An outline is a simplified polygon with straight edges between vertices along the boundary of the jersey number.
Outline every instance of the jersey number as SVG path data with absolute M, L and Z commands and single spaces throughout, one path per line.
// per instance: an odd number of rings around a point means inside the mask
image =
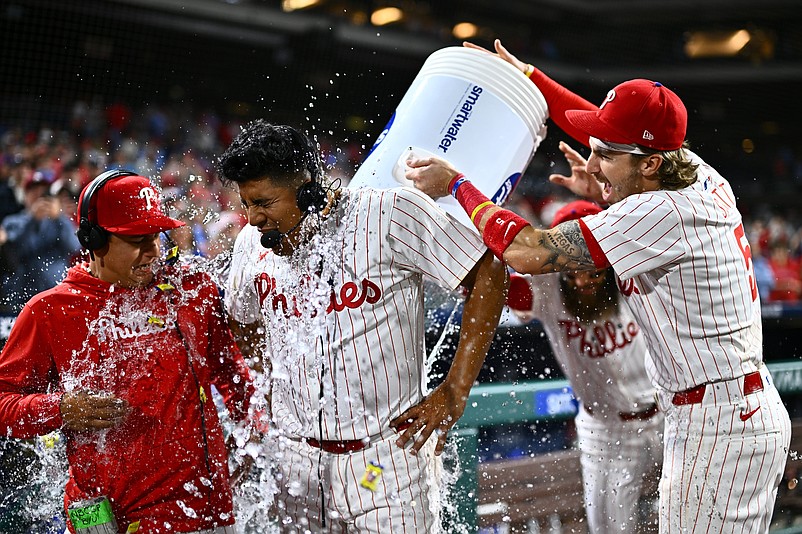
M 751 253 L 751 249 L 746 239 L 744 229 L 742 224 L 740 224 L 734 231 L 737 243 L 743 255 L 748 274 L 748 279 L 752 295 L 752 301 L 757 300 L 758 293 L 753 270 Z

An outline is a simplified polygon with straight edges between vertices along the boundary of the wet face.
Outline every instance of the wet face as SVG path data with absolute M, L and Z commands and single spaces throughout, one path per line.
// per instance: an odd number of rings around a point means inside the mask
M 654 189 L 652 181 L 644 178 L 640 166 L 641 159 L 626 153 L 603 150 L 594 147 L 587 162 L 586 171 L 597 179 L 603 186 L 603 198 L 605 202 L 612 204 L 620 201 L 631 195 Z
M 258 228 L 262 234 L 272 230 L 276 230 L 282 233 L 288 232 L 300 221 L 301 213 L 297 205 L 296 196 L 297 187 L 293 186 L 279 185 L 267 178 L 256 181 L 250 181 L 238 184 L 241 202 L 246 211 L 249 224 Z M 300 241 L 299 228 L 296 228 L 282 239 L 277 247 L 272 250 L 276 253 L 285 256 L 290 255 Z
M 572 291 L 583 297 L 587 297 L 602 294 L 601 289 L 605 282 L 607 269 L 592 271 L 576 271 L 564 272 L 562 276 L 566 283 L 566 286 Z
M 161 252 L 159 233 L 135 236 L 111 234 L 105 250 L 95 252 L 96 258 L 89 267 L 95 275 L 102 280 L 126 288 L 141 287 L 150 283 L 154 278 L 153 270 Z

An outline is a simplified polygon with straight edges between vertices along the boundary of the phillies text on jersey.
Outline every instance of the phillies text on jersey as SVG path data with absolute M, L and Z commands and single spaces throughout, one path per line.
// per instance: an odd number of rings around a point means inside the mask
M 253 227 L 244 228 L 235 245 L 227 302 L 232 317 L 242 323 L 253 323 L 263 316 L 272 368 L 272 397 L 274 418 L 282 431 L 290 435 L 330 440 L 354 440 L 386 433 L 391 419 L 422 400 L 425 391 L 423 279 L 424 275 L 447 288 L 455 288 L 487 250 L 475 233 L 456 222 L 424 195 L 412 189 L 375 190 L 366 188 L 344 191 L 336 207 L 325 220 L 310 244 L 289 257 L 280 257 L 259 246 L 260 233 Z

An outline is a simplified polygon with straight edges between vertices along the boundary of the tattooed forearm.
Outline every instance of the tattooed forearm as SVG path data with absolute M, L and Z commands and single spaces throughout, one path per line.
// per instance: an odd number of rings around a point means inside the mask
M 542 245 L 548 252 L 544 265 L 547 270 L 559 271 L 568 270 L 581 270 L 594 268 L 594 264 L 577 220 L 563 223 L 551 230 L 544 233 Z

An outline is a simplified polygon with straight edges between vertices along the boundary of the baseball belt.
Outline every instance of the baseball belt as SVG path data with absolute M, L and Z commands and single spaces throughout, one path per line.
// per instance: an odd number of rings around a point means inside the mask
M 318 440 L 314 438 L 303 438 L 304 441 L 311 446 L 333 454 L 343 454 L 357 452 L 366 448 L 374 441 L 369 438 L 356 440 Z M 399 434 L 411 426 L 411 422 L 406 422 L 396 426 L 396 430 Z
M 699 385 L 681 392 L 675 393 L 672 399 L 672 404 L 677 406 L 701 403 L 704 397 L 708 383 Z M 758 371 L 744 375 L 743 388 L 743 394 L 748 395 L 755 392 L 762 391 L 764 388 L 760 372 Z
M 648 420 L 658 413 L 658 408 L 656 404 L 651 404 L 647 409 L 639 412 L 619 412 L 619 418 L 623 421 L 644 420 Z
M 656 404 L 650 404 L 646 409 L 638 412 L 618 412 L 618 416 L 621 420 L 626 422 L 636 420 L 648 420 L 658 413 L 658 408 Z M 587 405 L 583 405 L 585 410 L 589 415 L 593 416 L 593 409 Z

